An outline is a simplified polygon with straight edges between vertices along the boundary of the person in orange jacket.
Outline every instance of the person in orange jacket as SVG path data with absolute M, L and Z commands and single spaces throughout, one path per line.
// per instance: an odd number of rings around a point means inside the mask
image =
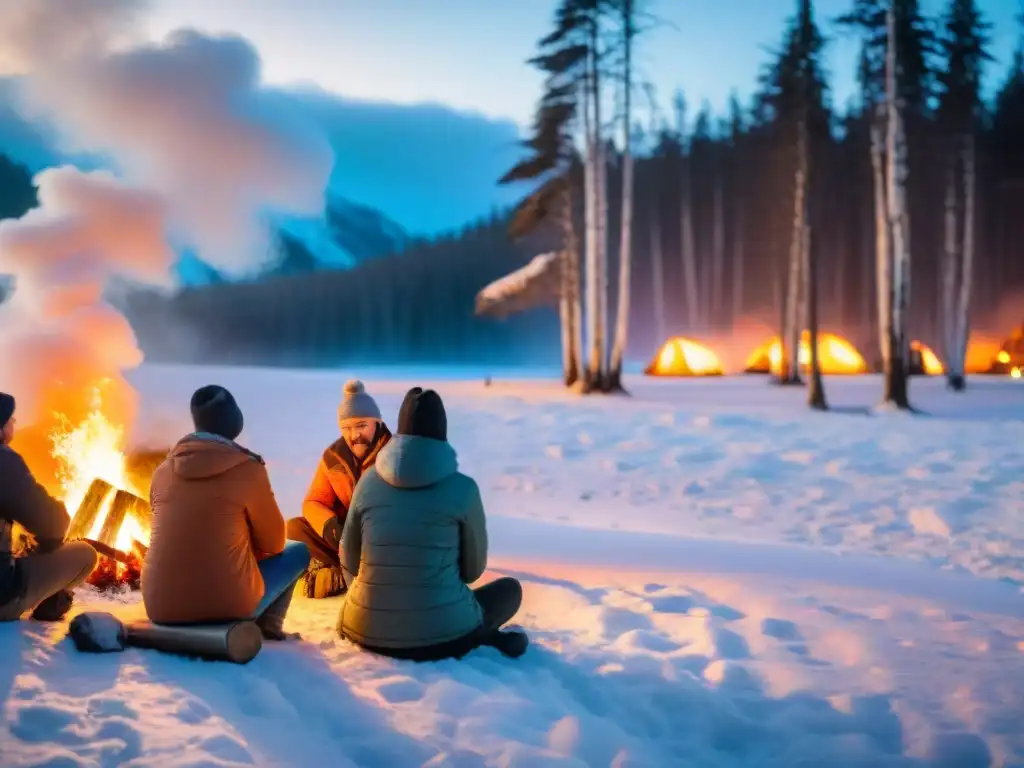
M 317 599 L 333 596 L 345 591 L 339 553 L 342 532 L 355 486 L 362 474 L 373 465 L 379 451 L 391 439 L 391 433 L 384 423 L 378 406 L 360 380 L 349 380 L 344 387 L 342 401 L 338 409 L 338 420 L 341 436 L 324 451 L 304 500 L 301 515 L 287 521 L 287 539 L 307 544 L 312 556 L 303 587 L 305 596 Z

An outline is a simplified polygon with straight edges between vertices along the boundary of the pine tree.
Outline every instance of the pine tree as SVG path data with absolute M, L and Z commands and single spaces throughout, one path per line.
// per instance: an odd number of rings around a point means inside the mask
M 762 113 L 771 120 L 773 140 L 779 159 L 780 177 L 795 180 L 791 200 L 791 227 L 784 282 L 783 319 L 780 340 L 781 353 L 778 374 L 779 383 L 800 384 L 799 355 L 809 283 L 804 270 L 805 259 L 804 250 L 809 225 L 809 201 L 815 195 L 810 186 L 810 157 L 829 135 L 830 113 L 827 101 L 827 86 L 821 60 L 825 42 L 813 18 L 813 10 L 809 2 L 801 1 L 786 30 L 783 43 L 772 63 L 762 73 L 758 98 Z

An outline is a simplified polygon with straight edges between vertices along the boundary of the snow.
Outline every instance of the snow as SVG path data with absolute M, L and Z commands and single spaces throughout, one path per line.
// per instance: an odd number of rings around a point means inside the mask
M 449 408 L 449 432 L 465 470 L 478 479 L 488 508 L 492 576 L 513 575 L 524 582 L 524 607 L 516 619 L 534 639 L 525 657 L 512 662 L 485 648 L 460 661 L 421 665 L 373 657 L 338 639 L 332 630 L 341 599 L 295 601 L 286 627 L 304 641 L 268 645 L 247 667 L 191 661 L 136 649 L 104 656 L 78 654 L 64 638 L 67 628 L 27 622 L 0 626 L 0 765 L 36 765 L 629 766 L 1024 766 L 1024 485 L 1019 462 L 1024 393 L 1019 381 L 972 379 L 967 394 L 949 395 L 937 381 L 913 380 L 913 399 L 926 415 L 911 417 L 874 412 L 881 384 L 873 376 L 825 381 L 835 413 L 813 414 L 802 405 L 804 391 L 770 388 L 759 376 L 683 381 L 629 379 L 634 398 L 578 398 L 547 382 L 488 372 L 331 371 L 143 367 L 133 377 L 144 398 L 142 434 L 177 436 L 187 429 L 187 399 L 194 387 L 215 381 L 230 387 L 247 416 L 246 444 L 266 457 L 281 507 L 295 514 L 319 453 L 335 436 L 334 412 L 344 379 L 359 376 L 389 415 L 412 384 L 437 386 Z M 137 616 L 138 602 L 81 591 L 75 607 Z
M 558 296 L 559 264 L 559 252 L 550 252 L 535 256 L 524 266 L 484 287 L 476 296 L 476 313 L 481 314 L 489 314 L 501 316 L 555 302 Z

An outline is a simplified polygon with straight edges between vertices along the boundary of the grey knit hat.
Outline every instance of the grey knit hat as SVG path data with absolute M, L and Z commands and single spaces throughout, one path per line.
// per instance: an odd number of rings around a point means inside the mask
M 381 421 L 382 419 L 381 413 L 374 399 L 366 393 L 363 383 L 358 380 L 350 380 L 345 383 L 343 390 L 343 397 L 338 409 L 338 420 L 340 426 L 346 422 L 363 419 Z

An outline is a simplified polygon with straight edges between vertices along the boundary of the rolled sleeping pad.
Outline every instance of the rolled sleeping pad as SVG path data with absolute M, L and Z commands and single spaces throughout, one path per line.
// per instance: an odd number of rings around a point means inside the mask
M 227 623 L 200 625 L 162 625 L 143 620 L 126 624 L 126 645 L 157 650 L 173 654 L 194 656 L 214 660 L 224 660 L 239 664 L 246 664 L 258 654 L 262 647 L 262 632 L 252 620 L 245 620 Z

